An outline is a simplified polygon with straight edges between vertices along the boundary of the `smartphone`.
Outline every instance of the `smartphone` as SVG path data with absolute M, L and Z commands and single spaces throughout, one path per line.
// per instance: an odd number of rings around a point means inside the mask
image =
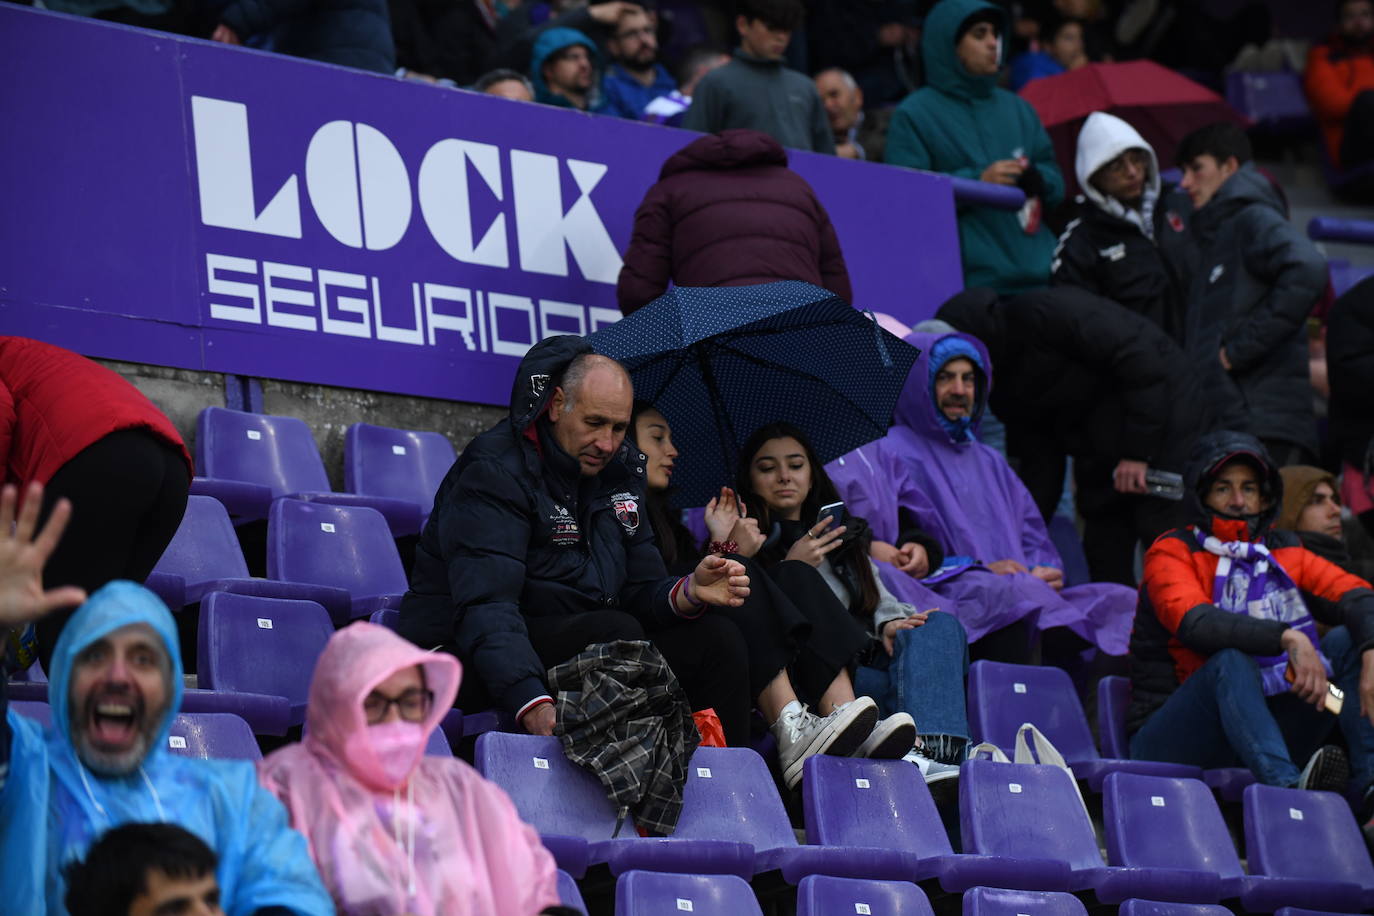
M 1343 707 L 1344 692 L 1329 681 L 1327 694 L 1324 698 L 1324 705 L 1325 709 L 1335 715 L 1339 715 Z M 1284 674 L 1286 680 L 1290 683 L 1294 682 L 1295 676 L 1291 663 L 1286 668 Z
M 834 517 L 829 527 L 832 528 L 845 524 L 847 517 L 847 511 L 844 501 L 838 501 L 823 506 L 819 509 L 816 521 L 818 525 L 828 517 Z

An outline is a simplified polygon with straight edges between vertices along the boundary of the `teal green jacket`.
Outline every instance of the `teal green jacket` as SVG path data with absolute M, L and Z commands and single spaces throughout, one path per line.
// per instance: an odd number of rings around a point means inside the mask
M 928 85 L 907 97 L 894 112 L 887 139 L 885 162 L 977 180 L 991 162 L 1025 155 L 1040 170 L 1045 182 L 1044 210 L 1046 214 L 1063 200 L 1065 185 L 1050 140 L 1034 109 L 1021 98 L 996 86 L 996 76 L 974 77 L 957 59 L 955 37 L 962 22 L 981 9 L 1001 9 L 983 0 L 941 0 L 926 19 L 921 43 Z M 979 206 L 962 206 L 958 216 L 965 286 L 987 286 L 1007 295 L 1047 286 L 1056 237 L 1043 223 L 1034 235 L 1025 234 L 1018 213 Z

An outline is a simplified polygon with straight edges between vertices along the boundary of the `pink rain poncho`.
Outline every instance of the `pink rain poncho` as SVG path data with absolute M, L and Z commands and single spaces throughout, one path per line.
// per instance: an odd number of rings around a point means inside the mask
M 506 794 L 458 758 L 423 756 L 423 741 L 409 775 L 398 783 L 388 779 L 371 744 L 362 706 L 364 698 L 379 684 L 403 668 L 422 664 L 427 687 L 434 693 L 433 709 L 422 725 L 426 738 L 454 703 L 462 668 L 453 656 L 423 651 L 385 628 L 360 621 L 334 634 L 320 658 L 313 675 L 307 710 L 307 734 L 302 742 L 273 752 L 259 766 L 260 780 L 286 805 L 293 825 L 305 835 L 322 877 L 341 915 L 414 914 L 418 916 L 528 916 L 559 903 L 554 860 L 541 844 L 537 833 L 521 820 Z

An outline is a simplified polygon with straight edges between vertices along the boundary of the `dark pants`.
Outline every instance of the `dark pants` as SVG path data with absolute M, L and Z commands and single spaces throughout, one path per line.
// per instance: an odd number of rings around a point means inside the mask
M 1148 546 L 1161 534 L 1175 527 L 1181 522 L 1180 503 L 1152 496 L 1117 494 L 1120 498 L 1113 509 L 1084 515 L 1083 547 L 1093 582 L 1114 582 L 1134 588 L 1138 585 L 1135 574 L 1135 556 L 1137 542 Z
M 1276 467 L 1283 467 L 1301 465 L 1315 465 L 1317 461 L 1316 456 L 1304 446 L 1283 440 L 1277 439 L 1263 439 L 1262 443 L 1268 452 Z
M 67 461 L 46 484 L 42 514 L 45 520 L 58 498 L 69 498 L 74 510 L 62 539 L 44 567 L 44 587 L 76 585 L 92 592 L 115 578 L 144 582 L 175 534 L 185 511 L 190 476 L 181 452 L 150 432 L 133 428 L 108 434 Z M 54 645 L 72 610 L 50 614 L 36 624 L 40 657 L 45 670 L 49 669 Z
M 1345 120 L 1341 149 L 1341 165 L 1343 169 L 1350 169 L 1374 160 L 1374 90 L 1366 90 L 1357 95 L 1350 107 Z

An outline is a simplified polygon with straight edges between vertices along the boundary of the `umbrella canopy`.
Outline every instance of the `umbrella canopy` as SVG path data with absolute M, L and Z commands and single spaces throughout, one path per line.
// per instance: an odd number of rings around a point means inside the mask
M 1078 190 L 1074 167 L 1078 133 L 1086 117 L 1096 110 L 1113 114 L 1131 124 L 1154 149 L 1161 169 L 1173 167 L 1176 148 L 1184 136 L 1197 128 L 1218 121 L 1230 121 L 1244 126 L 1247 122 L 1216 93 L 1150 60 L 1091 64 L 1069 72 L 1032 81 L 1019 94 L 1035 108 L 1051 138 L 1070 193 Z
M 724 485 L 733 484 L 740 447 L 754 430 L 772 421 L 788 421 L 806 432 L 823 463 L 884 435 L 891 424 L 892 410 L 920 351 L 883 330 L 876 322 L 824 289 L 801 282 L 785 281 L 759 285 L 722 288 L 678 287 L 588 339 L 596 351 L 619 360 L 631 373 L 637 398 L 653 404 L 672 423 L 674 439 L 684 453 L 675 471 L 673 500 L 680 506 L 702 506 Z

